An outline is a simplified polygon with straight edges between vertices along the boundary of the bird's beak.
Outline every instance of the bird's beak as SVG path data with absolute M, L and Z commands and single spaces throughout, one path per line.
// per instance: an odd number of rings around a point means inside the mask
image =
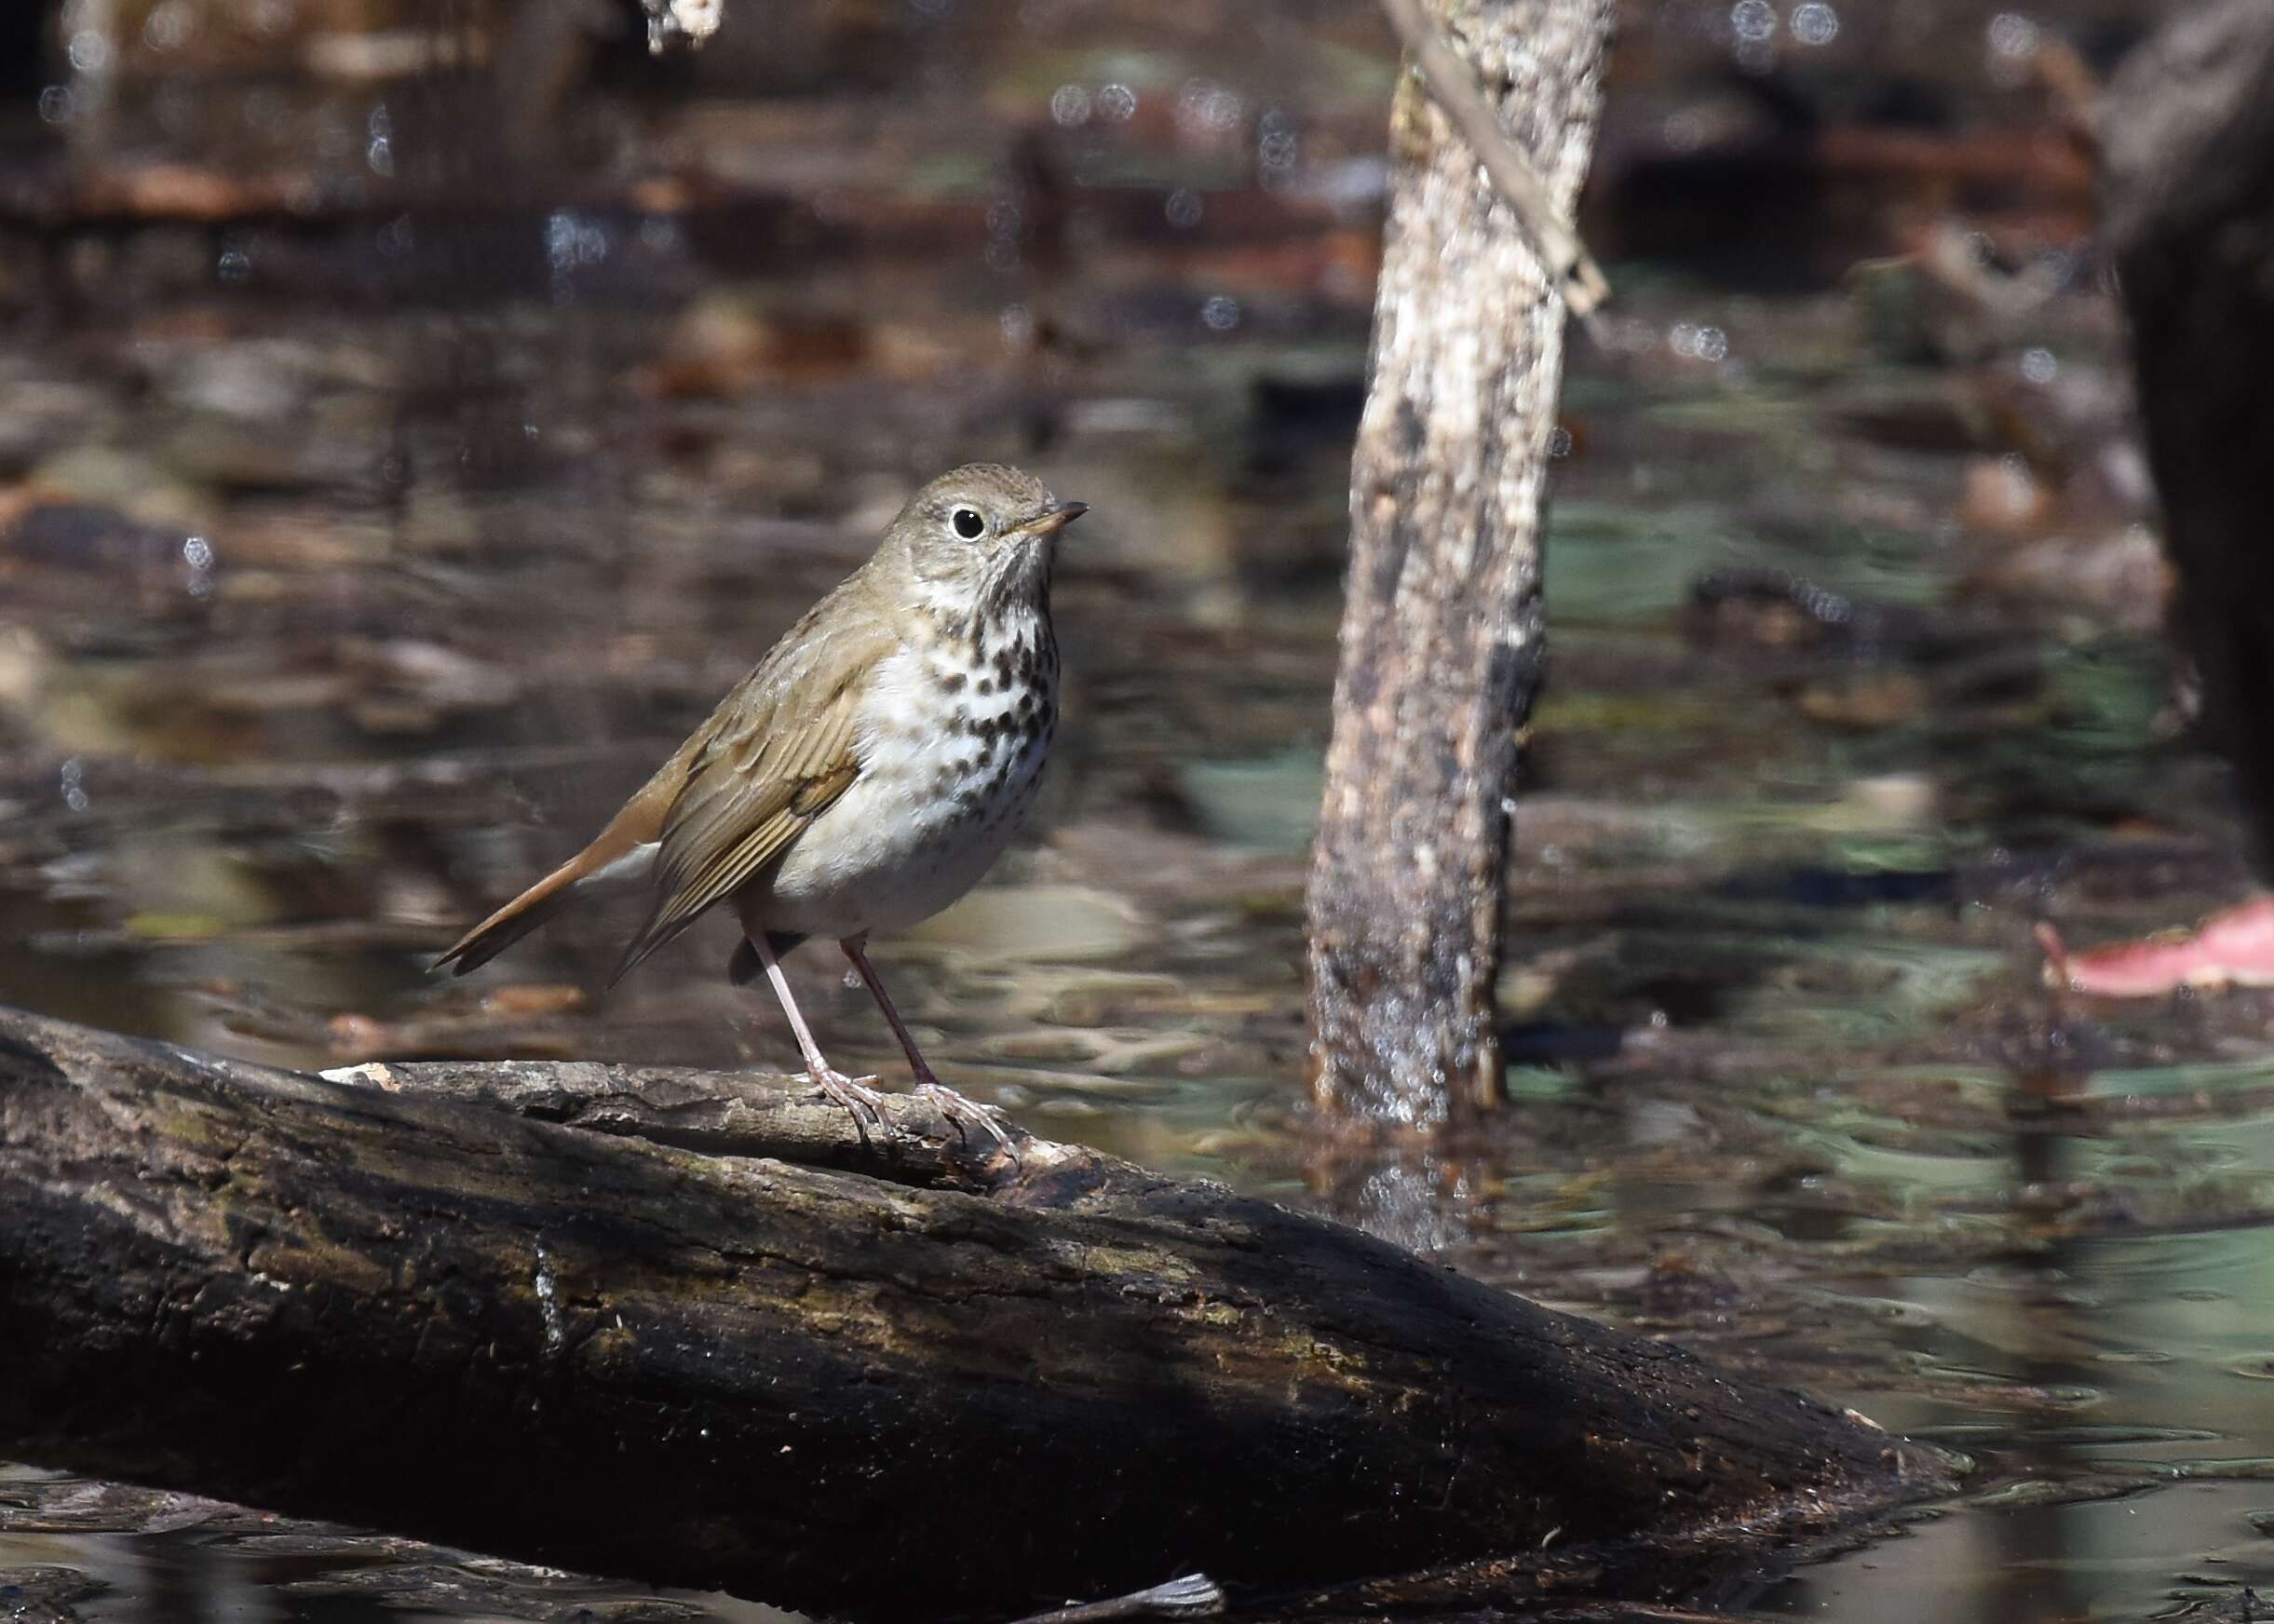
M 1078 500 L 1055 503 L 1019 529 L 1021 534 L 1038 536 L 1053 535 L 1070 522 L 1089 510 L 1089 505 Z

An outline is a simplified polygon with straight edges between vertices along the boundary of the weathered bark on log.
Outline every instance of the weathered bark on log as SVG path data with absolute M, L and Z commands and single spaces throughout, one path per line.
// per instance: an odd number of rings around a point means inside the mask
M 2177 628 L 2201 676 L 2206 728 L 2233 765 L 2263 865 L 2274 859 L 2274 10 L 2262 0 L 2227 0 L 2189 12 L 2133 55 L 2112 88 L 2104 111 L 2106 234 L 2119 267 L 2150 461 L 2165 512 L 2167 547 L 2179 576 Z
M 1353 460 L 1351 558 L 1323 805 L 1308 899 L 1315 1095 L 1330 1110 L 1410 1123 L 1441 1120 L 1459 1100 L 1496 1100 L 1500 1072 L 1495 1005 L 1504 870 L 1518 741 L 1539 682 L 1543 629 L 1538 540 L 1542 490 L 1560 379 L 1564 308 L 1524 229 L 1439 110 L 1409 74 L 1401 81 L 1393 112 L 1393 183 L 1375 317 L 1371 385 Z M 1433 9 L 1496 91 L 1503 124 L 1547 182 L 1558 215 L 1568 220 L 1589 156 L 1614 0 L 1437 0 Z
M 1199 1568 L 1250 1593 L 1536 1550 L 1553 1530 L 1558 1555 L 1599 1538 L 1699 1538 L 1738 1522 L 1781 1530 L 1886 1506 L 1933 1482 L 1929 1458 L 1801 1395 L 1729 1381 L 1681 1351 L 1533 1306 L 1331 1224 L 1022 1136 L 1017 1159 L 969 1167 L 920 1100 L 889 1102 L 909 1146 L 865 1145 L 834 1106 L 730 1077 L 585 1065 L 382 1065 L 335 1083 L 0 1010 L 0 1456 L 185 1489 L 600 1573 L 735 1591 L 831 1614 L 899 1619 L 1015 1613 Z

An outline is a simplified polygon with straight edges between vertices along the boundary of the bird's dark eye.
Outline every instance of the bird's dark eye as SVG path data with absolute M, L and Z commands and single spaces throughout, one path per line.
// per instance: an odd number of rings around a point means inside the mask
M 976 510 L 968 507 L 959 507 L 952 513 L 952 523 L 957 535 L 965 539 L 976 539 L 983 534 L 985 525 L 982 516 Z

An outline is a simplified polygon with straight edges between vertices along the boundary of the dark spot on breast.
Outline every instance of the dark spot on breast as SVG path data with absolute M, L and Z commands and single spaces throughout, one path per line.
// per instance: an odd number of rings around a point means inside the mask
M 958 670 L 954 672 L 936 673 L 937 682 L 941 691 L 950 694 L 960 693 L 967 683 L 968 678 L 965 672 Z
M 976 693 L 982 697 L 992 696 L 995 685 L 993 677 L 982 676 L 978 679 L 975 688 Z

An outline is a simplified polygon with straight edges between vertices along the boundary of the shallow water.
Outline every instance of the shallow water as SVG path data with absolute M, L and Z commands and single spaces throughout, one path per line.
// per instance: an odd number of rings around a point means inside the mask
M 1035 1130 L 1337 1212 L 1550 1303 L 1636 1324 L 1968 1454 L 1966 1492 L 1873 1543 L 1767 1583 L 1755 1611 L 1863 1618 L 2240 1617 L 2243 1587 L 2274 1585 L 2274 1055 L 2264 993 L 2054 1009 L 2037 983 L 2037 920 L 2087 941 L 2186 920 L 2247 885 L 2217 766 L 2176 725 L 2111 310 L 2089 266 L 1984 343 L 1898 344 L 1857 286 L 1738 287 L 1649 260 L 1620 267 L 1611 345 L 1574 352 L 1550 556 L 1554 672 L 1530 753 L 1510 885 L 1509 1106 L 1489 1131 L 1408 1163 L 1355 1163 L 1303 1131 L 1299 894 L 1330 691 L 1344 481 L 1367 318 L 1365 152 L 1387 64 L 1356 25 L 1292 67 L 1248 42 L 1239 140 L 1275 95 L 1306 132 L 1297 186 L 1239 191 L 1181 41 L 1136 65 L 1077 39 L 996 66 L 1001 100 L 917 167 L 832 123 L 697 102 L 723 151 L 772 152 L 794 207 L 868 235 L 747 260 L 668 215 L 538 209 L 519 224 L 535 277 L 486 299 L 440 299 L 399 236 L 247 239 L 245 279 L 156 235 L 118 251 L 110 292 L 9 286 L 15 339 L 0 364 L 0 1001 L 304 1066 L 384 1055 L 551 1053 L 778 1068 L 794 1053 L 774 1010 L 723 981 L 729 929 L 697 930 L 610 995 L 598 993 L 636 904 L 564 921 L 463 984 L 420 968 L 462 923 L 578 844 L 791 617 L 849 566 L 914 482 L 965 456 L 1015 458 L 1096 509 L 1069 538 L 1059 599 L 1069 716 L 1035 830 L 980 894 L 876 955 L 943 1075 Z M 0 1478 L 0 1598 L 26 1616 L 111 1619 L 768 1616 L 18 1471 Z M 1125 80 L 1183 110 L 1167 130 L 1076 129 L 1093 214 L 1063 256 L 1001 250 L 1003 107 Z M 825 1048 L 849 1068 L 896 1071 L 867 999 L 811 948 L 791 968 Z M 1672 7 L 1658 62 L 1628 83 L 1626 106 L 1707 108 Z M 406 214 L 435 264 L 481 247 L 447 221 Z M 1953 104 L 2013 111 L 1961 52 Z M 937 88 L 890 107 L 908 129 L 942 128 Z M 2021 205 L 1978 222 L 2006 241 L 2040 230 Z M 1937 10 L 1969 42 L 1996 18 Z

